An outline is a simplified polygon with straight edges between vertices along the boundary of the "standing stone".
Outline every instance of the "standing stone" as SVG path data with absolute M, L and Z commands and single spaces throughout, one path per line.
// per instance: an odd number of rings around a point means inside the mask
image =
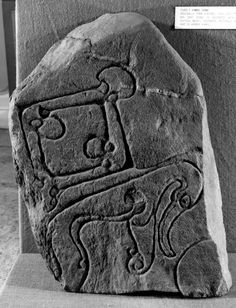
M 10 116 L 10 128 L 17 179 L 24 200 L 27 206 L 34 235 L 40 251 L 54 277 L 61 282 L 66 290 L 77 292 L 106 293 L 124 293 L 150 290 L 154 291 L 181 292 L 184 296 L 203 297 L 225 295 L 231 286 L 231 278 L 229 273 L 221 205 L 221 196 L 218 176 L 208 130 L 206 106 L 199 78 L 168 43 L 160 32 L 146 17 L 133 13 L 105 14 L 93 22 L 78 27 L 51 48 L 35 69 L 15 91 L 12 98 Z

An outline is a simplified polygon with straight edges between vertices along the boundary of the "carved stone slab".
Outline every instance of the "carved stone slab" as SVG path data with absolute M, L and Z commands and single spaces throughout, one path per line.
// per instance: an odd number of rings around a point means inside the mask
M 146 17 L 133 13 L 121 13 L 102 16 L 93 22 L 78 27 L 51 48 L 29 77 L 16 90 L 12 98 L 10 116 L 10 127 L 17 178 L 24 200 L 28 208 L 33 232 L 40 251 L 53 275 L 62 283 L 65 289 L 73 292 L 118 293 L 149 291 L 181 292 L 184 296 L 203 297 L 225 295 L 231 286 L 231 279 L 228 267 L 219 182 L 207 124 L 206 104 L 198 77 L 169 44 L 160 32 Z

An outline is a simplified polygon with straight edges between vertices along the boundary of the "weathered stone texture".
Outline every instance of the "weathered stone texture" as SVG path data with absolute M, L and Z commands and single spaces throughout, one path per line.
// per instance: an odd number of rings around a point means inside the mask
M 12 144 L 18 182 L 28 209 L 33 232 L 40 250 L 55 278 L 62 282 L 66 290 L 78 292 L 111 293 L 123 293 L 150 290 L 157 291 L 180 292 L 185 296 L 203 297 L 224 295 L 232 283 L 228 269 L 224 227 L 221 210 L 221 197 L 218 177 L 207 125 L 206 105 L 199 79 L 167 42 L 161 33 L 146 17 L 133 13 L 121 13 L 102 16 L 93 22 L 77 28 L 52 47 L 28 78 L 24 80 L 13 95 L 10 116 Z

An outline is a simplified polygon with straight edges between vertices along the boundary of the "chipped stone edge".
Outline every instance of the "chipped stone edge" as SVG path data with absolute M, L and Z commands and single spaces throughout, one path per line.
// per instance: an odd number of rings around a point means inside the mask
M 221 266 L 222 276 L 222 281 L 218 288 L 216 295 L 220 296 L 226 294 L 229 290 L 232 285 L 232 280 L 231 275 L 228 268 L 228 256 L 226 246 L 226 236 L 223 219 L 221 188 L 220 190 L 219 178 L 216 166 L 214 153 L 212 148 L 210 136 L 207 119 L 207 110 L 205 106 L 204 110 L 202 122 L 203 128 L 203 161 L 204 183 L 204 197 L 206 212 L 206 217 L 207 221 L 208 231 L 212 239 L 215 243 L 217 248 L 219 262 Z M 203 104 L 206 106 L 206 103 Z M 202 98 L 204 101 L 206 100 Z

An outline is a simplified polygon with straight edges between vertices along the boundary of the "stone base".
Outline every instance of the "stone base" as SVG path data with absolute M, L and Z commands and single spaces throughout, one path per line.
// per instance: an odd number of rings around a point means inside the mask
M 161 308 L 170 308 L 174 307 L 189 308 L 219 308 L 224 307 L 231 308 L 236 307 L 236 284 L 234 284 L 230 291 L 226 296 L 218 298 L 202 299 L 191 299 L 183 298 L 179 295 L 175 293 L 159 293 L 151 294 L 150 292 L 136 295 L 135 296 L 129 295 L 118 296 L 106 295 L 78 294 L 65 292 L 53 278 L 47 269 L 43 260 L 39 254 L 21 254 L 12 270 L 2 291 L 0 298 L 0 308 L 17 308 L 21 307 L 28 308 L 50 307 L 63 308 L 67 307 L 74 308 L 86 307 L 88 308 L 96 306 L 97 308 L 108 307 L 116 308 L 120 307 L 139 308 L 147 307 L 152 308 L 156 307 Z M 236 252 L 229 254 L 229 267 L 232 275 L 233 283 L 236 279 Z

